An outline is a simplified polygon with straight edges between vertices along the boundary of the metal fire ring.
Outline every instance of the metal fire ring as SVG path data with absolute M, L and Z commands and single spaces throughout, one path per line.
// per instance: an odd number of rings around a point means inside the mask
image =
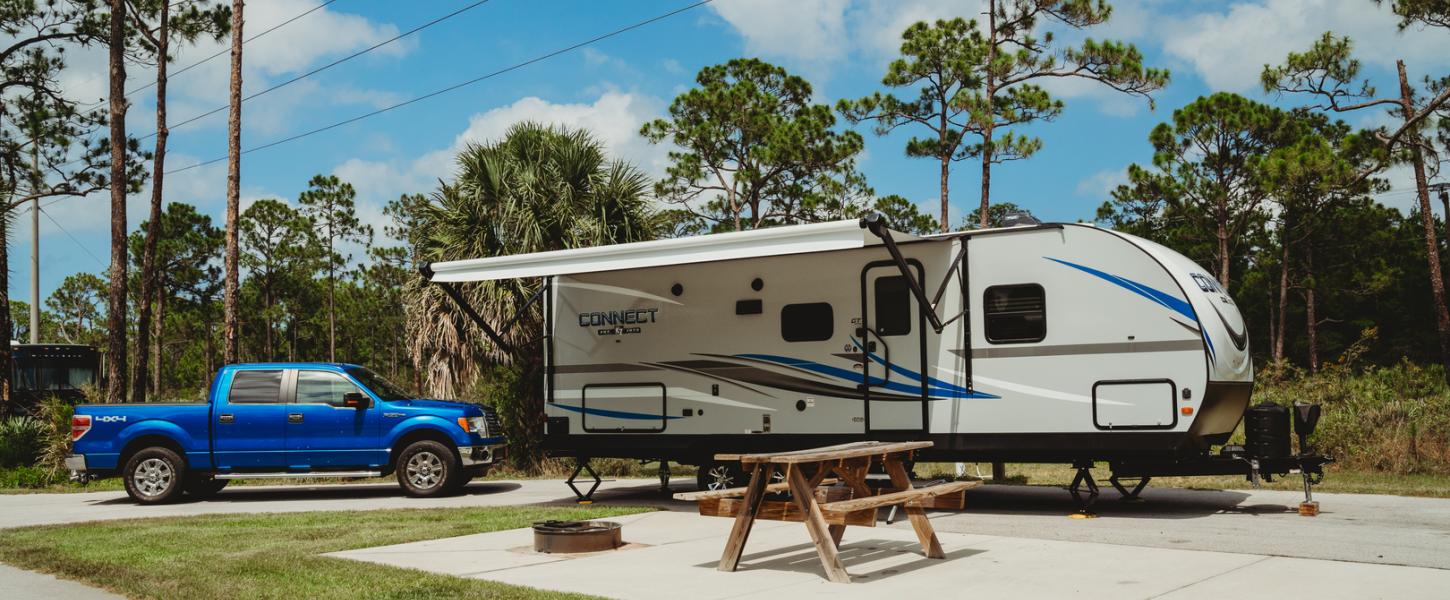
M 574 553 L 593 552 L 616 549 L 623 545 L 620 523 L 607 521 L 566 521 L 550 520 L 533 523 L 534 535 L 534 551 L 545 553 Z

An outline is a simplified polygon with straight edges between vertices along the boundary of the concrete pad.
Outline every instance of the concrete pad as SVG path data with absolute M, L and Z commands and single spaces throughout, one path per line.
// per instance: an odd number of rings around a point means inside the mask
M 78 600 L 124 600 L 123 596 L 95 588 L 76 582 L 57 578 L 51 575 L 28 571 L 0 564 L 0 591 L 7 600 L 51 600 L 59 598 Z
M 336 556 L 545 589 L 626 598 L 650 599 L 809 596 L 880 599 L 885 593 L 902 599 L 914 595 L 1004 597 L 1086 596 L 1111 598 L 1304 596 L 1347 597 L 1394 596 L 1398 598 L 1441 597 L 1450 586 L 1450 571 L 1230 553 L 942 532 L 937 532 L 948 559 L 927 560 L 909 527 L 848 528 L 841 550 L 842 561 L 854 580 L 849 586 L 825 581 L 819 559 L 801 523 L 761 522 L 752 530 L 739 571 L 728 574 L 715 570 L 732 520 L 669 511 L 623 517 L 625 541 L 643 545 L 634 549 L 572 557 L 522 554 L 516 549 L 532 535 L 527 528 L 332 554 Z

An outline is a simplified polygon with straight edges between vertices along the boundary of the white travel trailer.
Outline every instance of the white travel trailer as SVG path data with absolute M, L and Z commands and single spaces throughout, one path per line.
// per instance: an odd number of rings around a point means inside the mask
M 1085 224 L 1041 224 L 917 237 L 891 231 L 873 218 L 426 265 L 423 273 L 461 299 L 452 286 L 459 282 L 541 277 L 546 326 L 541 343 L 546 362 L 546 449 L 556 456 L 659 459 L 701 466 L 701 484 L 722 484 L 730 472 L 711 461 L 715 453 L 805 448 L 856 440 L 926 439 L 936 443 L 925 460 L 1074 463 L 1097 494 L 1087 468 L 1095 461 L 1108 461 L 1116 475 L 1145 478 L 1167 473 L 1285 473 L 1303 463 L 1264 466 L 1241 454 L 1209 455 L 1210 446 L 1226 444 L 1249 404 L 1254 376 L 1244 321 L 1232 299 L 1209 274 L 1192 261 L 1156 243 Z

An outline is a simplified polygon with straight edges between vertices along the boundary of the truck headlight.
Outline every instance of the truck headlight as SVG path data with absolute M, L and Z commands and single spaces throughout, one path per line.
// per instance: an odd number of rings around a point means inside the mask
M 482 437 L 489 437 L 488 425 L 487 420 L 484 416 L 476 416 L 468 418 L 469 430 L 476 433 Z

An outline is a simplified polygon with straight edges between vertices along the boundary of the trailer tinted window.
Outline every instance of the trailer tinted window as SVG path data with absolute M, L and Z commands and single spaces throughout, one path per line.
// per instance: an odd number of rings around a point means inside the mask
M 1034 284 L 991 286 L 984 292 L 985 335 L 989 343 L 1010 343 L 1037 342 L 1045 339 L 1045 292 L 1041 285 Z
M 781 311 L 781 334 L 783 339 L 788 342 L 826 341 L 832 338 L 834 319 L 832 306 L 828 303 L 803 303 L 785 305 Z
M 874 308 L 873 323 L 878 334 L 882 336 L 905 335 L 911 333 L 912 301 L 909 286 L 904 276 L 880 277 L 874 281 Z
M 282 370 L 247 370 L 234 373 L 227 402 L 234 404 L 257 403 L 278 403 L 281 389 L 282 375 Z

